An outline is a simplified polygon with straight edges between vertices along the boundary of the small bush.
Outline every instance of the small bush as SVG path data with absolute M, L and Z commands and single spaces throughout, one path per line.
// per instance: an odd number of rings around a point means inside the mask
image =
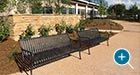
M 34 34 L 35 36 L 35 32 L 33 30 L 32 32 L 32 28 L 31 24 L 29 24 L 26 29 L 25 32 L 24 32 L 20 35 L 20 39 L 24 39 L 31 38 Z
M 8 37 L 10 33 L 10 29 L 9 24 L 7 21 L 1 20 L 0 23 L 0 41 L 4 41 L 4 40 L 8 38 L 6 37 Z
M 73 29 L 72 25 L 68 25 L 70 26 L 66 26 L 66 33 L 73 33 L 74 29 Z
M 80 30 L 84 30 L 87 22 L 83 20 L 81 20 L 79 24 L 80 25 L 78 25 Z
M 50 31 L 52 30 L 51 26 L 47 27 L 43 25 L 37 30 L 39 31 L 41 36 L 48 36 Z
M 79 25 L 80 24 L 76 24 L 73 29 L 73 30 L 77 32 L 78 31 L 80 30 Z
M 56 29 L 57 34 L 61 34 L 65 31 L 66 27 L 66 24 L 63 20 L 60 24 L 56 24 L 55 27 L 55 31 Z

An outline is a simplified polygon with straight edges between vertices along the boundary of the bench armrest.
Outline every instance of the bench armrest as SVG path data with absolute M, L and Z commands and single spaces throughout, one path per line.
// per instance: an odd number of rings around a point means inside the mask
M 26 56 L 32 56 L 33 55 L 32 52 L 31 52 L 27 50 L 22 49 L 22 54 L 24 54 Z
M 23 62 L 25 59 L 29 59 L 31 62 L 33 59 L 33 53 L 27 50 L 23 50 L 22 48 L 22 58 Z
M 81 49 L 83 43 L 85 42 L 83 41 L 87 41 L 89 46 L 90 44 L 90 38 L 86 37 L 78 37 L 80 38 L 76 40 L 79 42 L 80 46 Z
M 107 35 L 108 40 L 110 37 L 109 31 L 108 33 L 107 31 L 105 32 Z
M 109 32 L 105 31 L 104 34 L 107 35 L 108 40 L 110 37 L 110 36 Z M 102 36 L 101 35 L 100 33 L 100 36 L 101 37 L 104 37 Z M 105 35 L 105 37 L 106 37 L 106 36 Z

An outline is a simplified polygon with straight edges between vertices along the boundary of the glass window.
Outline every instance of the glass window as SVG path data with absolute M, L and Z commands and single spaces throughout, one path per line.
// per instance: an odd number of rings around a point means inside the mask
M 69 8 L 69 14 L 75 14 L 74 8 Z
M 67 11 L 65 7 L 62 11 L 62 14 L 66 14 L 66 10 Z
M 89 9 L 87 14 L 90 15 L 90 11 Z
M 52 14 L 52 7 L 45 7 L 43 11 L 43 14 Z
M 78 10 L 78 14 L 81 14 L 81 10 L 79 8 Z
M 85 10 L 81 10 L 81 15 L 85 15 Z
M 90 16 L 93 16 L 94 15 L 94 11 L 92 10 L 90 10 Z

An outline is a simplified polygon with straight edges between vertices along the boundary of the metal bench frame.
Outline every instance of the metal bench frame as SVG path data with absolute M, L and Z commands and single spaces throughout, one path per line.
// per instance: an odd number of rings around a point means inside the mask
M 107 37 L 102 37 L 98 29 L 96 28 L 91 28 L 93 29 L 79 31 L 77 33 L 78 39 L 75 39 L 75 40 L 70 37 L 72 36 L 69 35 L 70 40 L 77 41 L 79 42 L 82 47 L 83 42 L 84 44 L 87 43 L 88 47 L 88 53 L 90 56 L 90 47 L 92 47 L 99 44 L 104 41 L 107 41 L 107 46 L 109 46 L 109 36 L 108 32 L 105 32 L 106 35 L 107 33 Z M 72 33 L 67 33 L 70 34 L 71 34 Z
M 95 45 L 97 45 L 104 41 L 107 41 L 107 46 L 109 46 L 109 38 L 110 34 L 109 36 L 108 32 L 106 32 L 104 33 L 108 36 L 105 37 L 101 36 L 101 35 L 98 29 L 97 28 L 93 28 L 91 29 L 85 30 L 77 32 L 78 36 L 80 37 L 84 37 L 89 39 L 89 43 L 91 47 Z
M 23 39 L 19 40 L 21 51 L 22 49 L 22 52 L 17 54 L 14 54 L 15 60 L 19 68 L 20 72 L 24 72 L 23 71 L 28 75 L 27 71 L 30 71 L 30 75 L 31 75 L 32 75 L 32 71 L 33 69 L 43 65 L 50 62 L 63 58 L 70 55 L 70 53 L 77 51 L 79 52 L 79 59 L 81 59 L 81 50 L 80 46 L 78 46 L 72 45 L 71 41 L 68 36 L 67 34 L 61 34 L 59 35 L 54 35 L 46 37 L 40 37 L 28 39 Z

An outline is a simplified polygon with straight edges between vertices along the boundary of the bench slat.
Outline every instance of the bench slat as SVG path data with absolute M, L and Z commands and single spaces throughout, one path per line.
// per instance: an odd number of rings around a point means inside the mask
M 18 57 L 16 55 L 15 58 L 18 64 L 16 65 L 19 65 L 20 71 L 25 71 L 27 73 L 26 71 L 30 70 L 32 75 L 32 69 L 40 66 L 50 62 L 53 61 L 58 60 L 56 59 L 62 58 L 66 56 L 69 56 L 71 52 L 75 51 L 79 51 L 79 55 L 80 54 L 81 48 L 77 46 L 73 47 L 69 38 L 67 34 L 61 34 L 59 35 L 54 35 L 46 37 L 40 37 L 28 39 L 20 39 L 19 41 L 22 52 L 20 58 L 16 58 Z M 81 59 L 81 55 L 78 56 L 80 56 Z

